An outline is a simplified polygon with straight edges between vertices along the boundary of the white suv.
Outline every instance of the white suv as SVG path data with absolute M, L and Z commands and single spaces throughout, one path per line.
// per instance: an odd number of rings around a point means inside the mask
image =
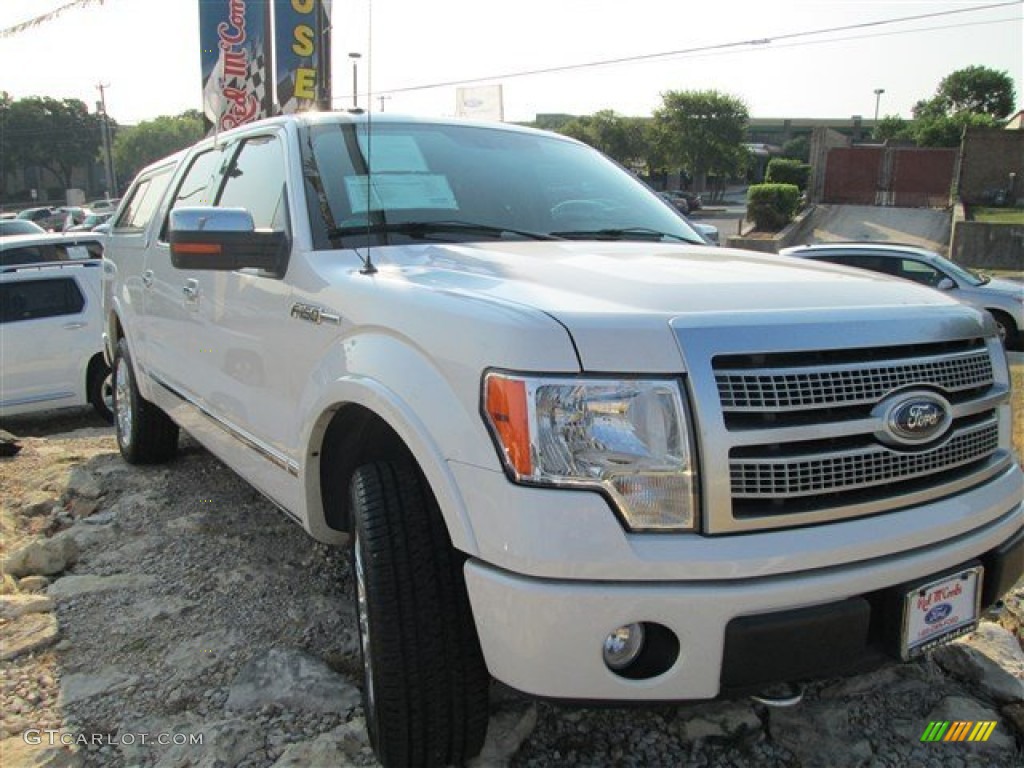
M 223 133 L 141 172 L 123 202 L 107 242 L 106 331 L 115 380 L 116 434 L 128 462 L 168 461 L 184 427 L 318 540 L 352 546 L 366 720 L 374 748 L 385 766 L 458 764 L 480 750 L 487 725 L 489 676 L 537 696 L 618 702 L 705 699 L 861 668 L 887 656 L 909 658 L 969 629 L 1024 572 L 1024 477 L 1010 447 L 1009 370 L 992 319 L 928 288 L 778 256 L 708 248 L 679 215 L 636 179 L 596 151 L 564 137 L 509 126 L 323 113 L 275 118 Z
M 108 421 L 112 419 L 112 394 L 109 369 L 103 357 L 102 329 L 100 244 L 95 240 L 78 241 L 61 236 L 44 235 L 5 238 L 0 244 L 0 352 L 3 363 L 0 375 L 0 418 L 65 407 L 90 404 Z

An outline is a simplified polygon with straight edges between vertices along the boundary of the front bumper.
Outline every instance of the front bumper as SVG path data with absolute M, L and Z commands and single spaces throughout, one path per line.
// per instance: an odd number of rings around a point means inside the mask
M 893 587 L 936 575 L 978 559 L 984 565 L 983 608 L 997 600 L 1024 573 L 1024 508 L 1021 504 L 980 529 L 936 545 L 893 556 L 796 573 L 751 579 L 637 583 L 553 580 L 518 576 L 471 558 L 466 565 L 466 582 L 486 662 L 493 677 L 532 695 L 575 700 L 660 701 L 712 698 L 777 681 L 828 676 L 870 667 L 892 651 L 892 626 L 899 623 Z M 603 639 L 617 627 L 635 622 L 650 622 L 664 626 L 679 639 L 679 656 L 665 672 L 649 679 L 627 679 L 608 670 L 602 658 Z

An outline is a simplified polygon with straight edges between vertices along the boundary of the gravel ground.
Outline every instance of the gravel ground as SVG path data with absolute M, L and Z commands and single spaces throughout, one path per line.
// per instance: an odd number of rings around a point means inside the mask
M 0 661 L 0 757 L 5 768 L 23 765 L 122 766 L 241 766 L 248 768 L 377 764 L 367 743 L 357 688 L 361 677 L 347 554 L 318 544 L 188 437 L 174 463 L 152 468 L 129 467 L 118 456 L 112 432 L 87 411 L 56 416 L 10 419 L 2 426 L 21 437 L 21 454 L 0 460 L 2 554 L 6 559 L 29 542 L 75 541 L 63 567 L 47 576 L 4 576 L 5 607 L 0 630 L 5 649 L 37 628 L 43 639 L 35 650 Z M 1024 707 L 1024 664 L 1020 628 L 1024 590 L 1017 589 L 1002 625 L 986 622 L 978 636 L 919 662 L 886 667 L 867 676 L 813 683 L 801 706 L 772 710 L 748 700 L 630 708 L 587 708 L 532 701 L 495 683 L 488 745 L 476 765 L 521 767 L 598 766 L 1020 766 Z M 930 720 L 997 721 L 989 742 L 921 744 L 920 737 Z M 202 746 L 141 744 L 141 734 L 203 734 Z M 25 743 L 30 730 L 63 732 L 71 748 Z

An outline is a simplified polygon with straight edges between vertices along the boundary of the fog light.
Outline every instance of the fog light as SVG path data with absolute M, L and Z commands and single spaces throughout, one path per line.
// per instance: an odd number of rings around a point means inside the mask
M 615 671 L 620 671 L 628 667 L 636 660 L 643 648 L 645 634 L 643 624 L 634 623 L 620 627 L 608 635 L 604 641 L 603 652 L 604 661 L 609 668 Z

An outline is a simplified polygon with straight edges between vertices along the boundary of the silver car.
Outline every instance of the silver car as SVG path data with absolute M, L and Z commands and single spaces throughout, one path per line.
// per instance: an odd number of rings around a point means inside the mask
M 864 269 L 914 281 L 948 293 L 959 300 L 990 313 L 995 320 L 1004 343 L 1008 349 L 1020 349 L 1024 343 L 1024 282 L 989 277 L 956 264 L 932 251 L 914 246 L 877 243 L 826 243 L 781 249 L 780 254 L 829 262 Z

